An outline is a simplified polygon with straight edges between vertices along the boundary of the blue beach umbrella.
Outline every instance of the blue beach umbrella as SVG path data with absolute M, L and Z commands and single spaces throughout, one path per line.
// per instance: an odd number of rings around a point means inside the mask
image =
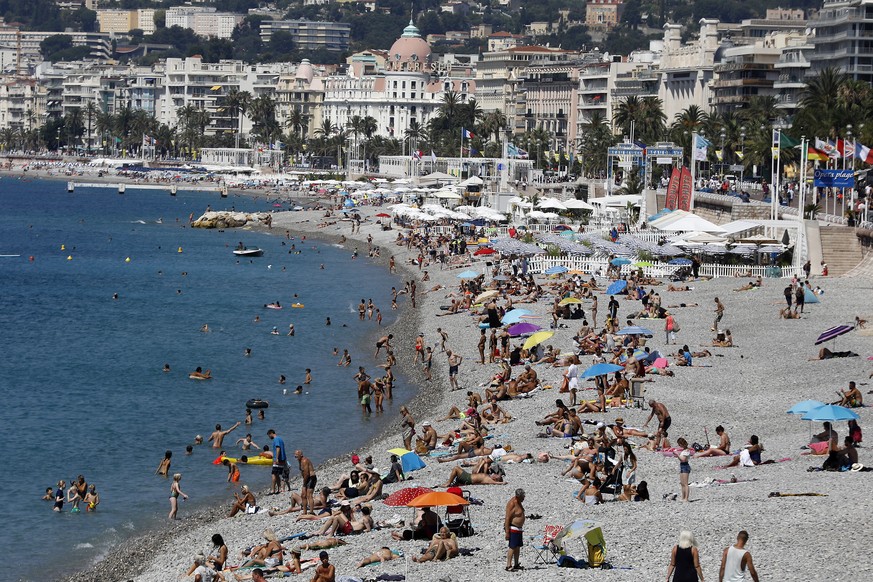
M 691 260 L 686 258 L 674 258 L 676 259 L 672 259 L 667 263 L 670 265 L 681 265 L 685 266 L 693 264 Z
M 653 332 L 646 328 L 639 326 L 628 326 L 618 331 L 616 335 L 641 335 L 647 337 L 653 337 Z
M 346 199 L 344 203 L 344 206 L 347 207 L 354 207 L 355 205 L 354 201 L 350 199 Z
M 580 376 L 584 378 L 589 378 L 606 375 L 614 372 L 623 370 L 623 367 L 614 364 L 604 363 L 600 363 L 592 366 L 585 370 Z
M 627 281 L 623 280 L 618 280 L 609 285 L 605 293 L 612 295 L 621 293 L 625 291 L 627 287 Z
M 471 270 L 467 270 L 462 272 L 457 275 L 457 278 L 464 279 L 471 279 L 475 278 L 480 274 L 475 271 Z
M 567 272 L 570 270 L 566 267 L 562 266 L 558 265 L 559 266 L 554 266 L 549 268 L 544 271 L 545 274 L 549 275 L 562 274 Z
M 388 450 L 389 453 L 397 455 L 400 459 L 402 469 L 405 474 L 424 468 L 426 465 L 416 453 L 402 448 Z
M 847 408 L 840 406 L 827 404 L 813 409 L 806 413 L 801 419 L 818 422 L 831 422 L 855 420 L 859 419 L 859 415 Z
M 807 304 L 818 303 L 820 302 L 818 297 L 810 288 L 804 288 L 804 302 Z
M 571 230 L 563 230 L 565 231 L 561 232 L 559 236 L 570 240 L 574 240 L 575 238 L 575 233 Z
M 809 411 L 819 407 L 824 406 L 824 403 L 816 400 L 806 400 L 796 404 L 790 408 L 787 412 L 789 414 L 802 415 L 808 413 Z
M 631 264 L 632 262 L 630 259 L 622 257 L 618 257 L 611 260 L 610 263 L 614 266 L 621 266 Z
M 507 325 L 514 324 L 520 322 L 522 317 L 526 315 L 530 315 L 532 312 L 528 310 L 524 309 L 512 309 L 505 314 L 502 320 L 503 325 Z

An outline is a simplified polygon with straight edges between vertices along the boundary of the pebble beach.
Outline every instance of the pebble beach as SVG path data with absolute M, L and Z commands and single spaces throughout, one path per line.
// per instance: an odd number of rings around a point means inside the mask
M 673 420 L 669 438 L 704 443 L 723 424 L 737 450 L 754 434 L 759 436 L 772 465 L 719 469 L 726 457 L 691 459 L 691 504 L 669 499 L 679 491 L 677 458 L 637 448 L 638 480 L 648 481 L 651 502 L 611 502 L 589 507 L 574 498 L 580 484 L 561 475 L 568 461 L 504 464 L 507 486 L 465 486 L 483 504 L 470 507 L 475 536 L 458 539 L 466 554 L 445 562 L 412 563 L 427 542 L 392 540 L 390 528 L 343 538 L 348 544 L 328 551 L 339 575 L 371 580 L 384 573 L 404 575 L 406 580 L 540 580 L 544 576 L 597 580 L 656 580 L 664 577 L 679 530 L 690 529 L 697 538 L 705 580 L 716 580 L 722 552 L 743 528 L 750 533 L 749 549 L 762 580 L 860 580 L 873 575 L 865 552 L 851 550 L 840 537 L 866 541 L 873 532 L 863 516 L 873 511 L 867 472 L 807 472 L 808 467 L 820 467 L 824 457 L 801 456 L 810 434 L 822 429 L 785 412 L 796 403 L 810 398 L 830 403 L 854 379 L 866 396 L 873 352 L 872 330 L 858 329 L 836 339 L 837 349 L 855 351 L 860 357 L 809 362 L 819 352 L 814 340 L 827 328 L 873 315 L 869 300 L 872 280 L 857 278 L 816 278 L 813 282 L 825 291 L 819 304 L 808 305 L 801 320 L 779 319 L 785 280 L 765 279 L 760 290 L 734 292 L 748 280 L 729 278 L 691 282 L 692 291 L 668 292 L 665 283 L 657 288 L 664 306 L 687 304 L 670 310 L 681 324 L 678 342 L 699 351 L 708 345 L 713 357 L 695 359 L 695 368 L 672 367 L 675 377 L 655 376 L 645 395 L 667 405 Z M 418 283 L 419 299 L 415 310 L 404 299 L 400 321 L 390 328 L 398 362 L 406 377 L 417 382 L 420 391 L 409 408 L 418 425 L 429 420 L 440 435 L 459 427 L 459 420 L 439 421 L 452 406 L 465 407 L 467 389 L 482 392 L 498 365 L 477 363 L 478 320 L 465 312 L 438 318 L 450 292 L 457 290 L 459 269 L 444 269 L 437 264 L 425 266 L 431 280 Z M 263 542 L 262 532 L 269 527 L 280 537 L 319 530 L 320 522 L 295 522 L 296 514 L 269 518 L 266 512 L 227 518 L 228 504 L 194 515 L 150 535 L 126 542 L 91 570 L 70 576 L 69 581 L 132 580 L 147 582 L 184 579 L 195 553 L 210 550 L 210 536 L 220 532 L 230 549 L 229 565 L 239 564 L 242 549 Z M 347 248 L 366 250 L 368 234 L 381 249 L 381 263 L 393 254 L 403 279 L 420 278 L 423 271 L 409 262 L 418 252 L 394 244 L 399 229 L 383 230 L 375 223 L 379 207 L 363 207 L 360 231 L 352 234 L 352 222 L 340 221 L 321 227 L 324 211 L 276 212 L 271 233 L 336 240 L 345 235 Z M 563 367 L 535 366 L 543 387 L 529 397 L 500 403 L 515 420 L 493 426 L 491 443 L 510 444 L 514 452 L 568 455 L 566 439 L 536 437 L 542 430 L 533 422 L 554 410 Z M 536 539 L 548 524 L 565 524 L 576 519 L 593 519 L 602 525 L 613 570 L 565 570 L 553 565 L 534 564 Z M 504 506 L 519 486 L 526 491 L 525 511 L 543 517 L 526 521 L 521 572 L 505 572 Z M 411 474 L 405 483 L 385 486 L 385 494 L 410 486 L 438 487 L 458 462 L 441 463 L 424 456 L 427 467 Z M 399 415 L 393 427 L 356 453 L 373 456 L 377 467 L 388 468 L 388 450 L 402 445 Z M 647 406 L 581 414 L 582 419 L 610 423 L 622 416 L 627 427 L 641 427 L 651 413 Z M 447 357 L 439 351 L 438 326 L 448 333 L 447 347 L 465 357 L 459 372 L 460 391 L 449 392 Z M 726 305 L 721 328 L 732 330 L 735 348 L 711 348 L 714 296 Z M 434 349 L 433 380 L 426 382 L 420 366 L 412 366 L 414 339 L 420 332 Z M 319 485 L 330 484 L 353 467 L 349 455 L 318 466 Z M 357 562 L 382 546 L 403 551 L 406 558 L 358 569 Z M 567 321 L 547 343 L 569 352 L 579 322 Z M 375 500 L 374 520 L 412 519 L 412 509 L 389 507 Z M 663 320 L 639 322 L 656 332 L 647 345 L 671 354 L 677 347 L 664 345 Z M 522 305 L 541 317 L 540 326 L 549 326 L 551 301 Z M 269 497 L 260 493 L 257 500 L 263 508 L 287 507 L 287 494 Z M 639 302 L 620 300 L 619 320 L 639 309 Z M 566 544 L 568 554 L 585 557 L 584 544 L 574 539 Z M 594 398 L 594 383 L 580 380 L 580 399 Z M 825 494 L 813 497 L 768 497 L 771 492 Z M 288 450 L 313 448 L 314 444 L 287 442 Z M 865 446 L 861 446 L 860 463 L 873 465 Z M 599 293 L 601 323 L 609 296 Z M 860 408 L 860 426 L 866 429 L 870 413 Z M 478 260 L 465 267 L 484 272 L 486 262 Z M 835 424 L 842 443 L 847 424 Z M 369 371 L 382 361 L 361 362 Z M 350 381 L 349 398 L 355 398 L 355 386 Z M 591 363 L 583 356 L 580 372 Z M 303 551 L 304 561 L 318 552 Z M 311 571 L 296 577 L 309 580 Z M 299 476 L 291 485 L 299 491 Z

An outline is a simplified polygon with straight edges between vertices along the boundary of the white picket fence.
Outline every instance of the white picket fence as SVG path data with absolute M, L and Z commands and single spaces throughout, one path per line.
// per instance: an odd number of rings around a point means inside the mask
M 783 267 L 779 269 L 767 266 L 726 265 L 715 263 L 702 263 L 699 270 L 700 275 L 714 278 L 725 277 L 747 277 L 754 278 L 760 275 L 762 278 L 778 276 L 790 278 L 798 274 L 803 270 L 799 267 Z M 593 257 L 585 257 L 580 255 L 561 257 L 540 256 L 530 257 L 528 271 L 537 274 L 556 266 L 563 266 L 571 270 L 577 270 L 588 273 L 604 275 L 609 267 L 609 260 Z M 654 262 L 649 266 L 642 267 L 643 272 L 646 276 L 655 277 L 668 277 L 683 266 L 670 264 L 663 262 Z M 620 272 L 626 275 L 641 269 L 632 265 L 623 265 Z

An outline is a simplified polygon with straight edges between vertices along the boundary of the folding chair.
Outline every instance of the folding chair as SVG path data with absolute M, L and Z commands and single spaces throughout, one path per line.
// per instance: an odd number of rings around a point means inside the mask
M 532 545 L 533 549 L 536 550 L 537 554 L 534 560 L 534 564 L 540 563 L 544 564 L 548 564 L 557 562 L 560 551 L 554 542 L 555 538 L 563 531 L 563 525 L 546 525 L 544 531 L 541 543 Z
M 623 470 L 620 466 L 616 472 L 608 475 L 601 485 L 599 490 L 601 494 L 611 494 L 614 501 L 616 496 L 621 493 L 623 489 L 622 480 L 622 474 Z
M 469 510 L 469 505 L 458 505 L 456 506 L 447 506 L 446 509 L 444 522 L 451 532 L 456 534 L 457 537 L 466 537 L 474 535 L 474 531 L 470 517 Z M 469 501 L 471 495 L 468 490 L 463 490 L 458 487 L 449 487 L 446 492 L 454 494 Z
M 645 410 L 646 404 L 646 382 L 638 379 L 631 379 L 629 383 L 630 387 L 630 396 L 629 400 L 631 400 L 634 407 L 638 407 Z

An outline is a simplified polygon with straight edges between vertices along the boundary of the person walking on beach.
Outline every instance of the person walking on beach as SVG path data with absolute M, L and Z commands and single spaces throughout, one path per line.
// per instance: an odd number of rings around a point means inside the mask
M 592 319 L 592 325 L 596 330 L 597 324 L 597 320 L 598 300 L 596 295 L 592 295 L 592 304 L 590 308 Z
M 303 455 L 301 450 L 296 450 L 294 455 L 298 461 L 302 479 L 302 488 L 301 492 L 302 502 L 302 515 L 309 513 L 315 514 L 314 503 L 312 496 L 317 483 L 317 477 L 312 463 L 308 458 Z
M 448 351 L 446 347 L 446 343 L 448 339 L 448 333 L 441 329 L 442 328 L 437 328 L 437 332 L 440 337 L 440 343 L 441 353 L 445 353 Z
M 680 531 L 678 542 L 673 548 L 671 552 L 671 559 L 667 574 L 667 582 L 705 582 L 700 564 L 696 540 L 692 532 L 686 530 Z
M 787 305 L 787 309 L 790 310 L 792 306 L 793 292 L 792 285 L 788 284 L 785 288 L 783 292 Z
M 525 491 L 520 488 L 515 490 L 515 495 L 510 499 L 506 506 L 504 524 L 505 538 L 508 542 L 508 547 L 507 562 L 505 570 L 508 572 L 521 570 L 525 569 L 519 564 L 520 558 L 520 550 L 523 544 L 523 529 L 525 521 L 525 511 L 523 506 L 523 502 L 525 498 Z
M 213 448 L 217 449 L 221 449 L 223 445 L 223 438 L 228 434 L 237 428 L 241 424 L 238 420 L 231 428 L 227 430 L 223 431 L 220 424 L 215 424 L 215 430 L 208 439 L 208 442 L 213 442 Z
M 479 363 L 483 365 L 485 364 L 485 352 L 487 340 L 486 329 L 480 329 L 480 335 L 477 346 L 479 351 L 480 359 Z
M 496 330 L 492 329 L 490 334 L 489 341 L 489 357 L 488 359 L 489 363 L 494 363 L 495 354 L 496 352 L 498 343 L 496 334 Z
M 670 344 L 671 337 L 675 342 L 675 320 L 672 314 L 668 311 L 665 312 L 666 317 L 665 322 L 665 326 L 666 344 Z
M 738 533 L 736 544 L 725 549 L 723 553 L 719 574 L 719 582 L 741 582 L 747 579 L 746 573 L 747 571 L 753 582 L 758 582 L 759 578 L 753 563 L 751 554 L 745 548 L 749 538 L 748 532 L 743 530 Z
M 432 366 L 433 352 L 432 347 L 428 346 L 425 351 L 424 360 L 424 369 L 427 382 L 432 380 L 432 375 L 431 370 Z
M 715 313 L 715 319 L 711 331 L 717 331 L 719 322 L 722 320 L 725 310 L 724 306 L 717 296 L 714 300 L 716 306 L 714 311 Z
M 679 463 L 679 467 L 681 495 L 681 500 L 685 502 L 689 501 L 690 494 L 689 481 L 691 469 L 689 460 L 692 454 L 687 450 L 683 450 L 678 454 Z
M 400 412 L 402 416 L 402 425 L 403 429 L 402 433 L 404 448 L 407 450 L 412 450 L 411 443 L 412 445 L 412 439 L 415 434 L 415 421 L 405 406 L 400 408 Z
M 170 510 L 168 518 L 172 520 L 177 520 L 178 500 L 179 496 L 186 500 L 189 498 L 180 488 L 180 483 L 182 476 L 181 472 L 174 474 L 171 486 L 170 501 Z
M 276 494 L 280 493 L 283 472 L 287 464 L 287 455 L 283 439 L 278 436 L 273 428 L 267 431 L 268 438 L 273 442 L 273 462 L 271 470 L 271 479 L 272 485 L 271 494 Z
M 452 392 L 459 389 L 457 378 L 459 367 L 463 360 L 463 357 L 456 353 L 449 350 L 447 352 L 449 367 L 449 378 Z
M 608 309 L 609 317 L 614 320 L 616 319 L 619 307 L 619 304 L 614 295 L 610 295 L 610 300 L 608 304 Z
M 803 285 L 799 284 L 795 291 L 795 306 L 794 310 L 795 314 L 799 312 L 803 313 L 805 301 L 805 289 Z

